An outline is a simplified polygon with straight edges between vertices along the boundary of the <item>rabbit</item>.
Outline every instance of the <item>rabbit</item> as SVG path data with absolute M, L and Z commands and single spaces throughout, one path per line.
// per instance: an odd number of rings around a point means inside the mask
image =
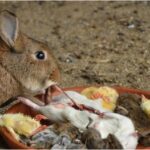
M 11 12 L 5 10 L 0 13 L 0 106 L 7 102 L 10 98 L 21 96 L 27 98 L 32 101 L 40 105 L 44 105 L 34 96 L 43 91 L 47 88 L 55 83 L 60 81 L 60 73 L 58 65 L 52 53 L 48 47 L 43 43 L 29 37 L 25 34 L 20 31 L 19 26 L 19 22 L 17 16 Z

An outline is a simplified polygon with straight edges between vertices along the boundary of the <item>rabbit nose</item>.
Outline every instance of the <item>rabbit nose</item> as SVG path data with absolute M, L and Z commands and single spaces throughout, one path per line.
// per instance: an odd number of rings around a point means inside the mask
M 53 80 L 59 82 L 60 80 L 60 72 L 57 68 L 53 70 L 49 77 L 50 80 Z

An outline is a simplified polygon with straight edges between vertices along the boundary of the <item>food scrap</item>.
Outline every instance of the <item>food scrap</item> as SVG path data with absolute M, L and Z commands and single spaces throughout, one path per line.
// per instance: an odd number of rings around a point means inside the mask
M 26 144 L 31 147 L 43 149 L 45 148 L 54 149 L 82 149 L 84 148 L 85 150 L 86 146 L 80 141 L 81 132 L 80 134 L 79 130 L 72 125 L 67 123 L 63 123 L 61 124 L 57 124 L 51 125 L 46 129 L 38 133 L 30 138 L 31 139 L 26 140 Z
M 88 128 L 85 132 L 83 132 L 81 139 L 86 145 L 88 149 L 123 149 L 122 145 L 120 143 L 116 137 L 112 134 L 109 134 L 107 138 L 103 139 L 102 140 L 101 135 L 96 129 L 92 128 Z
M 119 96 L 118 92 L 113 88 L 107 86 L 103 86 L 101 87 L 90 87 L 85 89 L 80 93 L 83 95 L 84 95 L 88 98 L 93 100 L 98 99 L 102 100 L 102 107 L 109 110 L 113 111 L 115 109 L 117 100 Z
M 141 108 L 141 102 L 143 98 L 143 96 L 140 96 L 136 94 L 132 94 L 126 93 L 124 94 L 120 94 L 120 95 L 117 102 L 117 106 L 115 110 L 116 113 L 124 115 L 128 117 L 133 121 L 135 128 L 137 131 L 139 135 L 139 139 L 138 142 L 145 146 L 150 146 L 150 120 L 148 116 L 144 112 Z M 119 106 L 119 110 L 118 108 Z
M 147 99 L 143 94 L 142 96 L 142 101 L 141 106 L 142 110 L 146 113 L 149 118 L 150 118 L 150 99 Z
M 119 94 L 114 88 L 103 86 L 98 88 L 96 87 L 91 87 L 87 88 L 80 93 L 73 91 L 63 91 L 58 87 L 56 87 L 60 93 L 54 96 L 50 95 L 48 89 L 45 98 L 45 105 L 41 106 L 25 98 L 22 99 L 21 102 L 27 105 L 42 115 L 44 115 L 44 117 L 35 116 L 35 118 L 43 118 L 43 120 L 49 120 L 49 124 L 47 124 L 46 129 L 36 132 L 35 131 L 42 125 L 33 118 L 27 119 L 28 117 L 21 114 L 7 114 L 1 116 L 0 121 L 0 125 L 6 127 L 12 134 L 16 139 L 28 146 L 33 148 L 44 149 L 136 149 L 138 143 L 142 144 L 146 146 L 150 146 L 150 120 L 148 116 L 149 114 L 149 101 L 146 97 L 134 94 L 125 93 Z M 33 128 L 33 123 L 35 125 Z M 20 117 L 16 117 L 19 115 Z
M 87 129 L 83 132 L 81 132 L 76 128 L 70 124 L 66 123 L 68 124 L 57 124 L 57 128 L 57 130 L 55 125 L 53 125 L 49 126 L 48 128 L 38 133 L 32 137 L 31 138 L 31 139 L 27 141 L 27 144 L 32 147 L 40 149 L 46 148 L 47 149 L 113 149 L 123 149 L 122 145 L 120 143 L 116 137 L 112 134 L 109 134 L 107 138 L 104 138 L 106 139 L 101 138 L 101 134 L 97 130 L 93 128 L 89 128 Z M 72 135 L 70 134 L 72 131 Z M 76 129 L 75 130 L 75 131 L 72 130 Z
M 19 141 L 20 139 L 20 135 L 24 135 L 25 137 L 29 137 L 35 130 L 41 126 L 39 122 L 29 116 L 21 114 L 22 113 L 18 113 L 16 114 L 5 114 L 0 116 L 0 126 L 5 127 L 6 127 L 9 132 L 13 135 L 15 139 Z
M 65 96 L 62 92 L 59 96 L 54 96 L 51 103 L 45 106 L 42 106 L 36 105 L 36 108 L 34 103 L 26 99 L 22 102 L 27 105 L 34 109 L 35 108 L 44 115 L 55 124 L 56 123 L 70 123 L 77 128 L 82 132 L 86 131 L 88 127 L 96 129 L 99 133 L 100 133 L 103 140 L 107 138 L 108 136 L 112 135 L 110 138 L 114 137 L 120 142 L 121 146 L 125 149 L 135 149 L 137 145 L 138 137 L 136 133 L 136 131 L 132 122 L 130 118 L 109 111 L 105 111 L 98 105 L 97 101 L 91 101 L 89 100 L 84 96 L 76 92 L 72 91 L 66 91 L 66 92 Z M 78 109 L 78 107 L 71 107 L 74 105 L 70 105 L 71 99 L 70 101 L 70 97 L 79 107 L 83 105 L 82 109 Z
M 81 94 L 86 96 L 87 98 L 92 99 L 92 96 L 94 92 L 99 88 L 95 87 L 87 87 L 89 88 L 85 88 L 81 93 Z

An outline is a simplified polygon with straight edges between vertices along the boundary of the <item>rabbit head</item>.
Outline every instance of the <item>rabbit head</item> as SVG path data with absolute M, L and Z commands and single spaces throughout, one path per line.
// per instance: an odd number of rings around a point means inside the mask
M 33 93 L 36 93 L 47 88 L 49 86 L 55 82 L 59 81 L 60 77 L 59 69 L 50 49 L 44 44 L 31 38 L 24 34 L 19 30 L 19 25 L 18 18 L 12 13 L 8 11 L 3 11 L 0 15 L 0 62 L 1 64 L 18 83 L 22 86 L 23 90 Z

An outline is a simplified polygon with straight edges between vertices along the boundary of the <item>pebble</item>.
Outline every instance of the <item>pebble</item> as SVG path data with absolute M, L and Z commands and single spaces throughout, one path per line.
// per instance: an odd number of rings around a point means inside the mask
M 135 28 L 135 25 L 133 24 L 131 24 L 127 26 L 129 27 L 127 28 L 131 29 Z

